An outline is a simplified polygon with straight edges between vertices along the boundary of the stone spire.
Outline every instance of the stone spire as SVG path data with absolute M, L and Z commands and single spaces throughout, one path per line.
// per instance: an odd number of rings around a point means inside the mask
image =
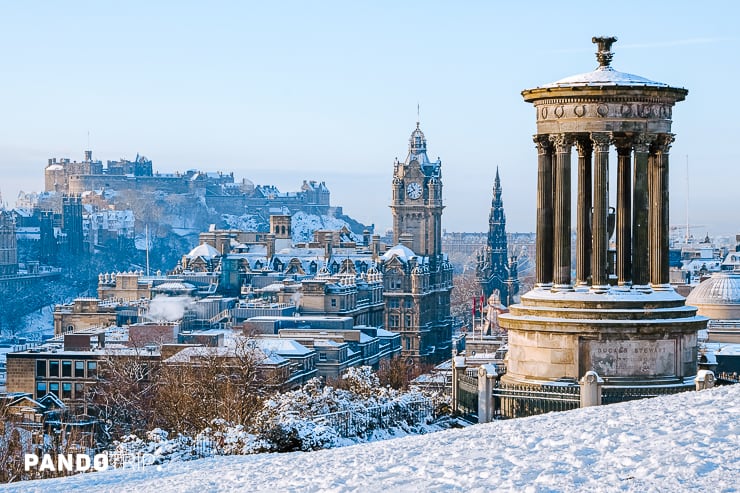
M 506 221 L 502 198 L 502 190 L 498 168 L 497 166 L 492 195 L 493 195 L 489 217 L 489 229 L 487 243 L 479 263 L 477 276 L 483 292 L 487 299 L 497 289 L 500 293 L 500 298 L 503 303 L 507 302 L 509 295 L 506 282 L 509 277 L 509 269 L 508 248 L 506 232 Z

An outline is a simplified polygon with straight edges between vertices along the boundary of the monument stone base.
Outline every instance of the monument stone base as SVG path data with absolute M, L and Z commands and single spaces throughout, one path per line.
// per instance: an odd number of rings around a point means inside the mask
M 512 305 L 509 313 L 498 316 L 500 325 L 508 330 L 509 346 L 506 375 L 502 377 L 502 382 L 510 384 L 550 384 L 554 382 L 577 382 L 589 371 L 595 371 L 604 381 L 604 387 L 693 387 L 693 379 L 697 371 L 697 331 L 706 327 L 707 318 L 696 315 L 697 308 L 685 305 L 685 299 L 672 289 L 650 290 L 611 287 L 606 293 L 593 293 L 586 287 L 568 291 L 552 291 L 546 288 L 537 288 L 523 295 L 520 304 Z

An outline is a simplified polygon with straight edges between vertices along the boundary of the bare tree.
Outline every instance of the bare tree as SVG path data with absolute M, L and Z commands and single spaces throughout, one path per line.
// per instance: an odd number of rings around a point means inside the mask
M 472 320 L 473 299 L 479 299 L 482 295 L 481 288 L 477 281 L 474 270 L 468 270 L 467 272 L 453 276 L 454 289 L 452 290 L 450 303 L 451 313 L 455 320 L 463 326 L 471 326 Z
M 203 348 L 191 349 L 188 360 L 172 361 L 164 364 L 159 375 L 154 409 L 159 425 L 167 429 L 183 433 L 199 432 L 208 426 L 214 418 L 221 418 L 233 423 L 248 425 L 252 422 L 260 408 L 265 391 L 271 387 L 270 375 L 262 370 L 260 364 L 265 358 L 264 353 L 253 345 L 249 339 L 243 337 L 234 348 Z
M 381 386 L 389 386 L 395 389 L 403 390 L 407 389 L 411 381 L 415 378 L 420 375 L 421 370 L 421 366 L 407 360 L 406 358 L 397 357 L 389 360 L 383 360 L 377 373 L 379 380 Z
M 159 361 L 150 355 L 135 349 L 133 354 L 121 354 L 114 351 L 109 352 L 99 363 L 98 381 L 88 389 L 88 399 L 98 417 L 102 421 L 104 429 L 109 439 L 132 433 L 137 430 L 148 429 L 153 423 L 154 406 L 153 401 L 156 395 L 156 383 Z

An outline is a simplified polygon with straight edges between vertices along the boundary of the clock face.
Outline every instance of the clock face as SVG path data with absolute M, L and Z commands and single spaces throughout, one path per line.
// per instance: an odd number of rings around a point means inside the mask
M 422 196 L 422 188 L 420 184 L 416 182 L 413 182 L 408 185 L 407 189 L 407 193 L 409 197 L 410 198 L 415 200 Z

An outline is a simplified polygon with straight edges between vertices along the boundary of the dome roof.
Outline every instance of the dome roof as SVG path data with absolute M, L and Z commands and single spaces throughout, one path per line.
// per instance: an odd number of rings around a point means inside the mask
M 202 257 L 207 259 L 211 259 L 215 257 L 220 256 L 220 252 L 210 245 L 206 243 L 202 243 L 189 252 L 186 257 L 191 259 L 199 257 Z
M 702 305 L 740 305 L 740 272 L 726 271 L 720 271 L 712 274 L 710 278 L 704 281 L 691 291 L 686 300 L 687 305 L 701 306 Z
M 414 252 L 404 245 L 400 244 L 395 246 L 387 251 L 381 256 L 382 260 L 386 261 L 390 260 L 393 256 L 397 256 L 404 262 L 416 256 Z
M 617 41 L 617 37 L 594 37 L 591 41 L 599 46 L 596 55 L 599 65 L 596 69 L 590 72 L 573 75 L 539 87 L 544 89 L 576 87 L 599 86 L 642 87 L 665 88 L 671 88 L 668 84 L 654 81 L 640 76 L 618 71 L 611 67 L 611 63 L 613 56 L 611 49 L 612 44 Z
M 544 88 L 587 86 L 628 86 L 651 87 L 669 87 L 668 84 L 654 81 L 640 76 L 617 71 L 610 67 L 603 67 L 599 66 L 595 71 L 570 76 L 542 86 Z

